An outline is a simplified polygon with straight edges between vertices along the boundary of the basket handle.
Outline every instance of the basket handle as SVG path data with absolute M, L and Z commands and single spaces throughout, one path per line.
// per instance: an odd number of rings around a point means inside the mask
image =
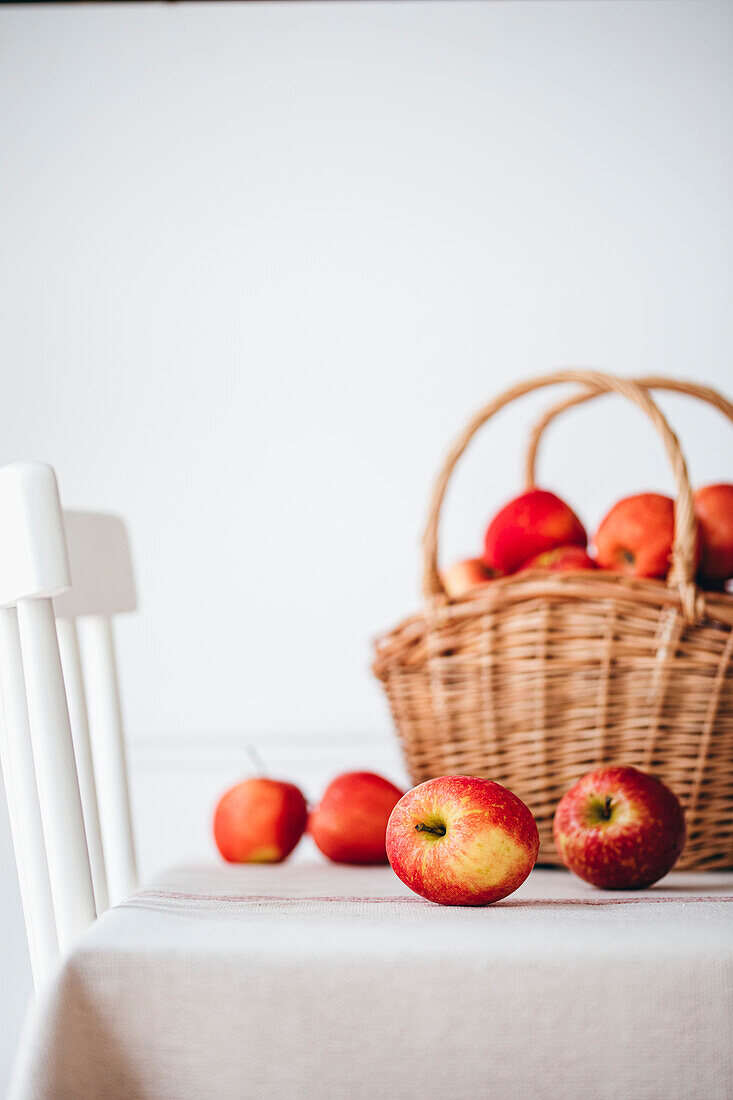
M 438 570 L 438 526 L 445 493 L 454 468 L 476 432 L 500 409 L 528 393 L 550 385 L 569 383 L 584 386 L 583 399 L 603 393 L 620 393 L 646 413 L 662 438 L 673 472 L 678 492 L 675 508 L 675 530 L 668 584 L 679 588 L 683 611 L 689 620 L 695 617 L 696 591 L 694 580 L 695 564 L 696 525 L 690 485 L 685 460 L 676 436 L 664 416 L 645 389 L 635 381 L 595 371 L 579 369 L 563 369 L 515 385 L 489 403 L 474 416 L 452 447 L 434 484 L 422 545 L 423 553 L 423 592 L 428 603 L 445 602 L 447 598 Z
M 525 485 L 528 490 L 536 485 L 535 477 L 537 458 L 540 441 L 546 429 L 555 418 L 567 410 L 599 396 L 606 391 L 591 388 L 564 399 L 548 409 L 531 430 L 525 462 Z M 637 385 L 647 390 L 652 389 L 679 393 L 694 397 L 716 408 L 733 422 L 733 403 L 713 388 L 695 383 L 658 376 L 650 376 L 634 379 Z

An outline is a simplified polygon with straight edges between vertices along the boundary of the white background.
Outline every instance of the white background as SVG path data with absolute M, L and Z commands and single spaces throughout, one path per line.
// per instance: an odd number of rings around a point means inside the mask
M 475 408 L 513 380 L 568 363 L 626 373 L 667 373 L 732 388 L 733 5 L 725 2 L 453 3 L 207 4 L 4 8 L 0 13 L 0 154 L 4 189 L 0 217 L 0 463 L 28 456 L 55 464 L 66 505 L 119 511 L 130 523 L 142 609 L 118 628 L 141 860 L 145 874 L 167 861 L 211 853 L 208 820 L 216 793 L 246 770 L 244 744 L 257 745 L 273 771 L 301 780 L 312 798 L 329 775 L 352 765 L 400 771 L 381 694 L 369 675 L 370 639 L 418 603 L 419 537 L 431 478 L 452 436 Z M 615 497 L 631 491 L 672 488 L 661 446 L 639 414 L 611 398 L 573 413 L 548 436 L 540 480 L 565 494 L 593 527 Z M 526 429 L 548 400 L 547 393 L 501 415 L 464 462 L 446 513 L 446 557 L 474 555 L 491 510 L 519 490 Z M 0 805 L 2 1007 L 0 1013 L 0 1081 L 7 1069 L 30 982 L 4 806 Z M 719 416 L 675 398 L 663 400 L 683 440 L 696 484 L 731 476 L 730 437 Z

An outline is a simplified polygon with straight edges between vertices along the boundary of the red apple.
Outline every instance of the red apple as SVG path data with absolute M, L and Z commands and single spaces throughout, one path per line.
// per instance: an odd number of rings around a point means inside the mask
M 703 582 L 718 586 L 733 576 L 733 484 L 713 484 L 700 489 L 694 494 L 694 504 L 698 527 L 698 536 L 701 549 L 699 573 Z
M 545 490 L 533 489 L 514 499 L 499 511 L 488 526 L 485 536 L 483 562 L 486 567 L 507 574 L 515 572 L 524 562 L 542 552 L 570 544 L 585 547 L 587 543 L 587 537 L 584 527 L 569 506 L 554 494 Z
M 585 881 L 605 889 L 639 889 L 651 885 L 671 870 L 683 850 L 686 836 L 684 813 L 676 795 L 658 779 L 631 766 L 601 768 L 584 776 L 561 799 L 554 818 L 554 838 L 559 855 L 567 867 Z
M 498 575 L 496 571 L 487 569 L 483 563 L 482 559 L 469 559 L 455 562 L 440 575 L 447 594 L 451 599 L 457 598 L 477 587 L 485 585 Z
M 307 804 L 299 788 L 290 783 L 259 777 L 245 780 L 230 789 L 222 796 L 215 811 L 213 827 L 216 844 L 223 858 L 232 863 L 260 863 L 279 862 L 286 858 L 295 847 L 303 834 L 307 823 Z
M 582 547 L 575 545 L 570 545 L 543 552 L 530 559 L 521 566 L 518 572 L 534 569 L 539 569 L 562 572 L 597 569 L 597 564 Z
M 451 775 L 426 781 L 405 794 L 392 811 L 387 829 L 387 854 L 393 870 L 410 889 L 428 900 L 447 905 L 484 905 L 500 900 L 515 891 L 528 876 L 536 860 L 539 847 L 539 835 L 533 816 L 524 803 L 509 790 L 490 780 L 471 776 Z
M 334 862 L 353 864 L 377 864 L 386 862 L 385 837 L 387 822 L 394 806 L 403 792 L 389 781 L 376 774 L 367 772 L 353 772 L 341 775 L 332 781 L 326 789 L 320 803 L 309 816 L 309 831 L 320 851 Z
M 600 567 L 637 577 L 664 578 L 669 568 L 674 532 L 674 503 L 671 498 L 655 493 L 644 493 L 622 499 L 611 509 L 600 525 L 594 539 Z

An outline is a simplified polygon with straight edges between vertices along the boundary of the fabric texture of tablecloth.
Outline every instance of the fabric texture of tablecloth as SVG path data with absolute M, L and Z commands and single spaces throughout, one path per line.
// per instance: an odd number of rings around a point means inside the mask
M 389 868 L 341 867 L 316 861 L 269 867 L 193 866 L 172 871 L 100 919 L 83 937 L 29 1017 L 10 1093 L 14 1100 L 215 1100 L 220 1097 L 302 1100 L 486 1096 L 499 1100 L 731 1100 L 733 1086 L 733 874 L 674 874 L 648 891 L 630 895 L 596 891 L 561 871 L 536 869 L 518 893 L 493 907 L 475 909 L 445 908 L 423 901 L 404 888 Z

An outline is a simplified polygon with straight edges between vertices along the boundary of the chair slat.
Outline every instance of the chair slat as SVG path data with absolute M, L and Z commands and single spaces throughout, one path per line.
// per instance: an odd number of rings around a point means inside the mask
M 82 806 L 86 839 L 93 885 L 96 912 L 98 916 L 109 907 L 109 898 L 95 779 L 84 684 L 76 627 L 73 619 L 57 618 L 56 627 L 70 719 L 79 788 Z
M 35 989 L 39 989 L 49 978 L 58 959 L 58 944 L 34 766 L 17 616 L 15 607 L 0 608 L 0 680 L 4 721 L 0 721 L 0 755 L 19 880 Z
M 112 625 L 108 615 L 82 615 L 76 620 L 85 682 L 90 733 L 110 901 L 113 906 L 128 897 L 137 887 L 138 881 L 127 775 L 126 758 Z
M 49 598 L 19 599 L 17 609 L 33 754 L 59 946 L 63 954 L 87 925 L 95 919 L 94 898 L 69 718 L 52 605 Z

